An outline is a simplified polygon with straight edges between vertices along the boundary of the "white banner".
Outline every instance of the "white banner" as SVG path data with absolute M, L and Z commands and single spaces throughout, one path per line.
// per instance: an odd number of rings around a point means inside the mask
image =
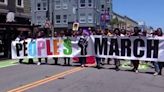
M 12 59 L 29 58 L 50 57 L 78 57 L 93 56 L 107 58 L 127 59 L 134 60 L 153 61 L 163 61 L 164 59 L 164 38 L 156 38 L 136 37 L 115 37 L 95 36 L 92 36 L 88 37 L 72 37 L 66 38 L 68 37 L 58 38 L 47 38 L 31 39 L 27 39 L 23 41 L 13 41 L 12 44 Z

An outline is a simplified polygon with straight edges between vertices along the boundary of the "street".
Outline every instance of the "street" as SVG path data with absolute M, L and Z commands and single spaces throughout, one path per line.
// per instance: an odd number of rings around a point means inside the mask
M 138 73 L 131 72 L 130 69 L 121 68 L 121 71 L 116 71 L 113 69 L 114 65 L 105 65 L 103 69 L 97 69 L 93 67 L 88 67 L 82 68 L 76 65 L 76 66 L 51 65 L 42 65 L 38 66 L 35 64 L 16 64 L 18 65 L 9 66 L 4 68 L 0 68 L 0 92 L 31 92 L 163 92 L 164 90 L 164 75 L 160 76 L 153 76 L 154 70 L 152 69 L 144 70 L 140 70 L 140 72 Z

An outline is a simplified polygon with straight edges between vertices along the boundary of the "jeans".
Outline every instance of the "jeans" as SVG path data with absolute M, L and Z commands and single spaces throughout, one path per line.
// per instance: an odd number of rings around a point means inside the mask
M 43 58 L 38 58 L 38 62 L 42 63 L 41 62 L 41 59 Z M 47 63 L 48 59 L 49 58 L 45 58 L 45 63 Z
M 101 58 L 97 57 L 96 56 L 96 60 L 97 66 L 95 67 L 100 68 L 101 60 Z
M 162 62 L 158 62 L 159 68 L 160 72 L 159 70 L 159 75 L 162 75 L 162 68 L 164 67 L 164 63 Z
M 69 57 L 65 57 L 64 60 L 64 64 L 66 65 L 70 65 L 70 58 Z M 68 59 L 68 63 L 67 61 Z
M 52 58 L 54 59 L 54 64 L 57 65 L 58 63 L 58 58 L 56 57 Z
M 79 57 L 79 60 L 81 64 L 82 65 L 86 64 L 86 57 Z
M 139 64 L 139 60 L 131 60 L 132 63 L 134 67 L 133 70 L 138 70 Z
M 160 71 L 159 63 L 157 62 L 153 62 L 154 68 L 155 68 L 155 72 L 159 73 Z
M 118 59 L 114 59 L 115 65 L 117 70 L 119 68 L 120 64 L 120 60 Z

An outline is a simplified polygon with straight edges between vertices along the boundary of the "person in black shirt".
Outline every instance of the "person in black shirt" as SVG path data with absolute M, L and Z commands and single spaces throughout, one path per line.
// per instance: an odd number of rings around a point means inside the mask
M 25 40 L 25 35 L 23 35 L 23 32 L 20 32 L 20 33 L 16 39 L 14 40 L 17 41 L 21 41 Z M 19 59 L 19 63 L 21 64 L 23 60 L 24 59 Z
M 132 65 L 133 63 L 134 68 L 131 70 L 133 71 L 137 73 L 138 73 L 139 61 L 140 60 L 131 60 Z M 140 27 L 134 27 L 134 34 L 130 35 L 133 36 L 140 36 L 140 34 L 138 34 L 142 31 L 138 28 Z
M 84 67 L 86 63 L 87 47 L 88 45 L 87 37 L 88 39 L 87 34 L 84 33 L 86 32 L 82 32 L 83 37 L 80 38 L 78 44 L 78 45 L 81 49 L 81 53 L 82 57 L 79 57 L 80 62 L 82 67 Z

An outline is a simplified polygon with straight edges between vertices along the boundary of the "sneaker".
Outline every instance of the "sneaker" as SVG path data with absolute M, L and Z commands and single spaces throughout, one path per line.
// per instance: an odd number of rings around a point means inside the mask
M 84 65 L 81 65 L 81 67 L 84 67 Z
M 114 70 L 118 71 L 121 69 L 117 68 Z
M 157 76 L 158 74 L 158 72 L 156 72 L 152 75 Z
M 158 75 L 162 75 L 162 73 L 160 71 Z
M 20 64 L 22 64 L 22 61 L 19 61 Z
M 139 73 L 139 71 L 137 70 L 135 70 L 135 73 Z
M 38 61 L 37 65 L 41 65 L 40 61 L 39 63 Z

